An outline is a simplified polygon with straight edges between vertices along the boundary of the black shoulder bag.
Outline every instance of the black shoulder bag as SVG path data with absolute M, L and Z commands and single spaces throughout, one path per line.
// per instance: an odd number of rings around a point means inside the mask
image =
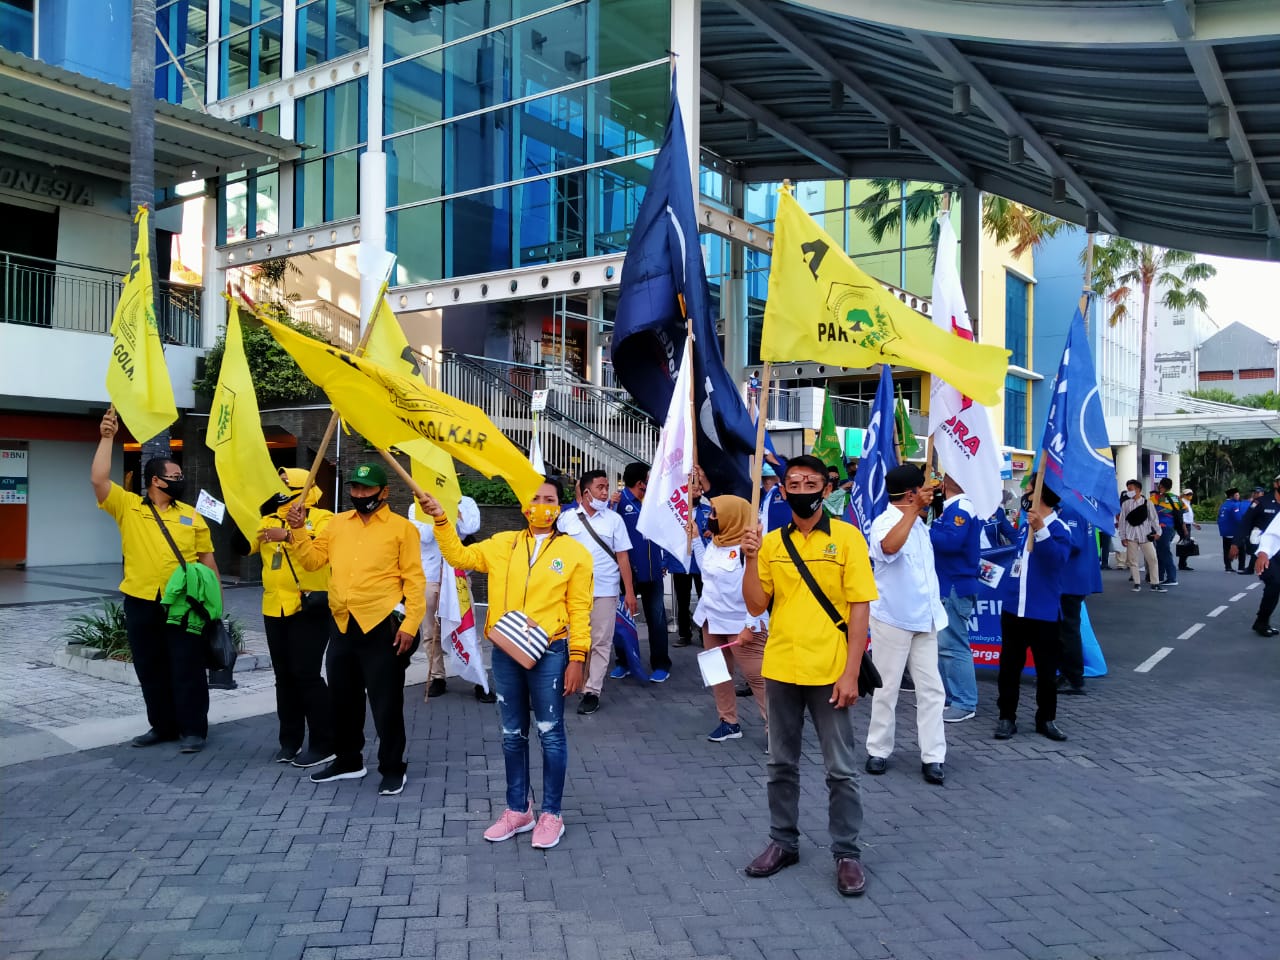
M 225 670 L 233 668 L 237 655 L 236 648 L 224 621 L 211 619 L 205 626 L 202 637 L 206 647 L 206 666 L 211 670 Z M 148 505 L 166 541 L 173 552 L 181 568 L 185 571 L 188 564 L 151 500 L 146 500 Z
M 791 538 L 789 529 L 784 527 L 781 532 L 781 538 L 800 576 L 814 597 L 840 633 L 847 638 L 848 625 L 845 619 L 841 616 L 832 602 L 819 587 L 800 555 Z M 858 686 L 859 696 L 871 696 L 876 688 L 882 687 L 883 683 L 868 651 L 864 648 L 859 671 Z
M 610 558 L 616 562 L 617 558 L 614 550 L 607 546 L 592 527 L 584 511 L 578 510 L 576 512 L 584 528 L 595 542 L 607 553 Z
M 301 588 L 300 581 L 291 560 L 290 552 L 282 546 L 281 551 L 299 590 L 301 612 L 308 613 L 326 612 L 329 610 L 328 595 L 327 591 L 308 591 Z

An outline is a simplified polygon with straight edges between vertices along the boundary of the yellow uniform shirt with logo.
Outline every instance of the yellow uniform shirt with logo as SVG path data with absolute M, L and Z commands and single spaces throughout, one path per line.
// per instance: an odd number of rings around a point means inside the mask
M 791 525 L 773 530 L 764 537 L 758 556 L 759 581 L 765 594 L 773 598 L 769 634 L 761 672 L 766 678 L 798 685 L 823 686 L 837 681 L 847 665 L 848 636 L 838 631 L 798 572 L 782 540 L 783 529 L 790 529 L 792 541 L 815 581 L 841 614 L 847 617 L 849 604 L 874 600 L 878 597 L 865 539 L 857 529 L 842 521 L 823 516 L 807 536 Z
M 156 601 L 179 562 L 157 523 L 147 501 L 112 482 L 106 499 L 99 504 L 100 508 L 114 519 L 120 530 L 124 563 L 124 576 L 119 588 L 125 595 Z M 167 509 L 157 509 L 160 517 L 186 562 L 195 563 L 199 554 L 211 553 L 213 549 L 209 529 L 205 519 L 188 504 L 172 501 Z
M 307 510 L 305 524 L 301 530 L 291 532 L 295 543 L 283 542 L 251 543 L 251 553 L 261 553 L 263 588 L 262 613 L 267 616 L 276 617 L 292 616 L 301 610 L 301 592 L 328 591 L 330 571 L 327 564 L 316 571 L 307 569 L 296 555 L 296 542 L 303 538 L 313 539 L 325 529 L 335 516 L 331 511 L 312 507 Z M 263 517 L 258 531 L 288 527 L 280 514 L 286 511 L 282 508 L 280 512 Z
M 407 519 L 384 506 L 371 515 L 367 523 L 353 510 L 338 514 L 313 537 L 304 536 L 304 531 L 293 531 L 294 559 L 310 570 L 319 570 L 329 563 L 330 573 L 328 585 L 329 605 L 338 628 L 345 633 L 351 616 L 366 633 L 383 620 L 403 601 L 405 606 L 405 617 L 400 629 L 411 634 L 418 631 L 425 613 L 425 580 L 420 561 L 420 538 L 416 527 Z
M 547 536 L 539 546 L 528 530 L 501 533 L 473 546 L 463 546 L 448 518 L 436 518 L 435 535 L 445 561 L 457 568 L 487 573 L 489 602 L 485 634 L 507 611 L 518 610 L 532 618 L 554 641 L 568 635 L 570 660 L 585 661 L 591 647 L 590 616 L 593 603 L 593 561 L 588 550 L 568 535 Z

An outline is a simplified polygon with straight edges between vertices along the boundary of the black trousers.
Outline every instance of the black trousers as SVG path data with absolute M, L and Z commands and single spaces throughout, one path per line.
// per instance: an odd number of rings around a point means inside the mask
M 333 753 L 332 707 L 329 690 L 320 671 L 329 638 L 331 616 L 326 609 L 303 611 L 284 617 L 264 616 L 264 624 L 275 680 L 280 747 L 295 752 L 302 749 L 309 728 L 311 749 L 323 755 Z
M 1083 687 L 1084 677 L 1084 666 L 1081 628 L 1082 608 L 1085 598 L 1081 596 L 1064 594 L 1061 599 L 1060 642 L 1059 670 L 1073 688 Z
M 1056 720 L 1057 692 L 1056 680 L 1060 643 L 1058 622 L 1019 617 L 1005 610 L 1001 615 L 1002 641 L 998 678 L 998 710 L 1001 719 L 1016 720 L 1020 694 L 1020 683 L 1028 648 L 1034 656 L 1036 673 L 1036 725 Z
M 126 630 L 135 669 L 142 691 L 151 728 L 162 737 L 196 736 L 207 737 L 209 698 L 203 637 L 186 633 L 181 627 L 167 624 L 165 608 L 158 602 L 124 595 L 123 602 Z
M 406 739 L 403 709 L 403 692 L 406 669 L 419 641 L 415 639 L 409 650 L 402 654 L 395 653 L 394 642 L 398 627 L 396 618 L 389 616 L 365 633 L 352 616 L 344 634 L 330 617 L 331 629 L 326 663 L 333 708 L 335 762 L 344 768 L 359 769 L 363 764 L 366 692 L 379 742 L 379 772 L 385 776 L 402 775 L 408 770 L 404 758 Z
M 1280 561 L 1269 564 L 1266 570 L 1260 578 L 1263 584 L 1263 592 L 1254 625 L 1268 625 L 1280 599 Z
M 678 635 L 682 641 L 690 641 L 694 635 L 691 608 L 692 593 L 695 585 L 700 598 L 702 594 L 702 579 L 700 574 L 672 573 L 676 612 Z

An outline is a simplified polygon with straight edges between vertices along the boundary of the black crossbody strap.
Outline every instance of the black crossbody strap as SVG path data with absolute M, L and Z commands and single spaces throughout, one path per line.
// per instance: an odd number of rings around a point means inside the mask
M 606 545 L 590 524 L 588 519 L 583 510 L 578 510 L 576 512 L 583 526 L 592 538 L 609 556 L 616 564 L 616 553 Z
M 288 550 L 282 547 L 281 550 L 288 565 L 296 585 L 300 587 L 300 581 L 296 573 L 296 571 L 291 561 L 290 555 Z M 305 522 L 305 514 L 304 516 L 304 524 Z
M 154 504 L 148 499 L 147 503 L 168 544 L 172 550 L 180 565 L 185 571 L 187 563 L 170 532 L 160 516 Z
M 847 633 L 848 627 L 846 620 L 840 615 L 835 606 L 823 591 L 819 587 L 804 561 L 802 559 L 791 537 L 789 528 L 783 527 L 781 534 L 781 538 L 800 576 L 826 614 L 841 633 Z

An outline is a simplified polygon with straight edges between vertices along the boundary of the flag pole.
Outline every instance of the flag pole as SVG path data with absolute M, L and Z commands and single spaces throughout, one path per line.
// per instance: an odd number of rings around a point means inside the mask
M 699 464 L 697 446 L 697 420 L 693 360 L 693 351 L 695 347 L 692 319 L 688 315 L 683 295 L 677 293 L 682 312 L 686 317 L 687 337 L 687 346 L 683 362 L 691 364 L 688 372 L 689 390 L 688 400 L 690 413 L 689 428 L 692 432 L 692 470 L 690 478 L 687 478 L 687 498 L 690 524 L 687 528 L 688 547 L 691 551 L 694 521 L 694 499 L 692 478 L 699 473 Z
M 752 516 L 758 516 L 760 502 L 765 434 L 765 425 L 771 377 L 771 362 L 766 360 L 763 364 L 761 376 L 761 400 L 757 406 L 757 425 L 755 452 L 753 457 L 751 470 L 752 488 L 750 501 Z
M 416 482 L 412 476 L 386 449 L 378 448 L 378 452 L 392 469 L 411 490 L 416 498 L 424 493 L 422 487 Z
M 932 430 L 928 433 L 926 440 L 925 463 L 926 480 L 932 480 L 936 478 L 937 471 L 934 462 L 934 437 Z M 952 194 L 949 188 L 943 191 L 940 202 L 942 214 L 949 217 L 952 203 Z M 937 305 L 931 304 L 931 311 Z

